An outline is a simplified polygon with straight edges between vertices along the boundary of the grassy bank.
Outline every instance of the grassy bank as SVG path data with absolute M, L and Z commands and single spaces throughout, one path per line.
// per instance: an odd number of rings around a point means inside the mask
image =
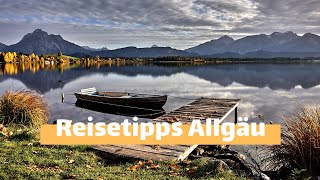
M 156 168 L 152 169 L 144 168 L 137 169 L 133 168 L 138 162 L 129 162 L 124 159 L 103 156 L 88 146 L 44 146 L 39 144 L 38 131 L 25 128 L 11 127 L 6 130 L 14 133 L 10 136 L 1 135 L 0 140 L 0 179 L 88 179 L 168 179 L 188 179 L 192 177 L 212 179 L 245 179 L 240 177 L 237 177 L 228 171 L 219 173 L 205 172 L 197 172 L 193 169 L 201 168 L 191 164 L 179 165 L 173 165 L 169 163 L 160 162 L 154 162 Z

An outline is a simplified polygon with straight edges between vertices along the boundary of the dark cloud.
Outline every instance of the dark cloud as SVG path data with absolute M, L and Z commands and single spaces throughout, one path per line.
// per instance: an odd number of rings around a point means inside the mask
M 21 39 L 23 35 L 37 28 L 41 28 L 51 33 L 60 34 L 66 39 L 82 45 L 97 47 L 105 46 L 112 48 L 127 46 L 150 46 L 154 44 L 171 46 L 182 49 L 226 34 L 238 38 L 247 35 L 261 33 L 270 33 L 274 31 L 294 31 L 298 33 L 312 32 L 320 33 L 320 14 L 317 9 L 320 5 L 320 1 L 278 0 L 236 0 L 232 1 L 218 0 L 123 0 L 59 0 L 55 1 L 47 0 L 38 1 L 34 0 L 15 0 L 0 0 L 0 33 L 6 35 L 0 37 L 0 42 L 8 44 L 14 43 Z

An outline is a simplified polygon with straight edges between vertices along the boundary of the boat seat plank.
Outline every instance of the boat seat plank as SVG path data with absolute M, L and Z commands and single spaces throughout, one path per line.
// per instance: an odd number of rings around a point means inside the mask
M 81 93 L 84 94 L 92 94 L 97 92 L 96 88 L 94 87 L 91 88 L 81 89 Z
M 128 96 L 129 94 L 128 93 L 120 92 L 99 92 L 96 94 L 110 97 L 117 97 Z

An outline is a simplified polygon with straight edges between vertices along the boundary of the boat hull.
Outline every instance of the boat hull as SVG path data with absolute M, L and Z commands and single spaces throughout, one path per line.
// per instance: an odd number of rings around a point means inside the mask
M 150 109 L 150 110 L 154 109 L 158 109 L 163 107 L 167 100 L 167 96 L 165 95 L 154 96 L 148 97 L 140 97 L 128 98 L 110 97 L 106 96 L 92 95 L 77 93 L 75 93 L 75 95 L 78 100 L 92 102 L 103 104 L 116 106 L 123 107 L 133 108 L 140 109 L 138 108 Z
M 122 107 L 104 104 L 86 101 L 78 100 L 75 102 L 76 107 L 83 108 L 89 110 L 98 112 L 111 114 L 124 116 L 133 117 L 135 116 L 141 118 L 145 118 L 154 119 L 165 114 L 166 113 L 163 108 L 156 109 L 150 110 L 137 109 L 133 108 Z

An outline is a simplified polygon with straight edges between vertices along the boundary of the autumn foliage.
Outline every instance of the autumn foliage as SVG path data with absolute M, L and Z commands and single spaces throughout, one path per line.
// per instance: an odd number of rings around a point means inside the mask
M 32 53 L 29 55 L 24 55 L 23 53 L 19 53 L 19 55 L 18 56 L 16 52 L 1 52 L 0 55 L 0 62 L 10 63 L 21 62 L 31 62 L 40 63 L 44 63 L 45 60 L 43 56 L 39 56 Z
M 16 56 L 17 58 L 16 52 L 9 52 L 5 53 L 0 53 L 0 61 L 2 61 L 8 63 L 15 62 L 16 60 Z

